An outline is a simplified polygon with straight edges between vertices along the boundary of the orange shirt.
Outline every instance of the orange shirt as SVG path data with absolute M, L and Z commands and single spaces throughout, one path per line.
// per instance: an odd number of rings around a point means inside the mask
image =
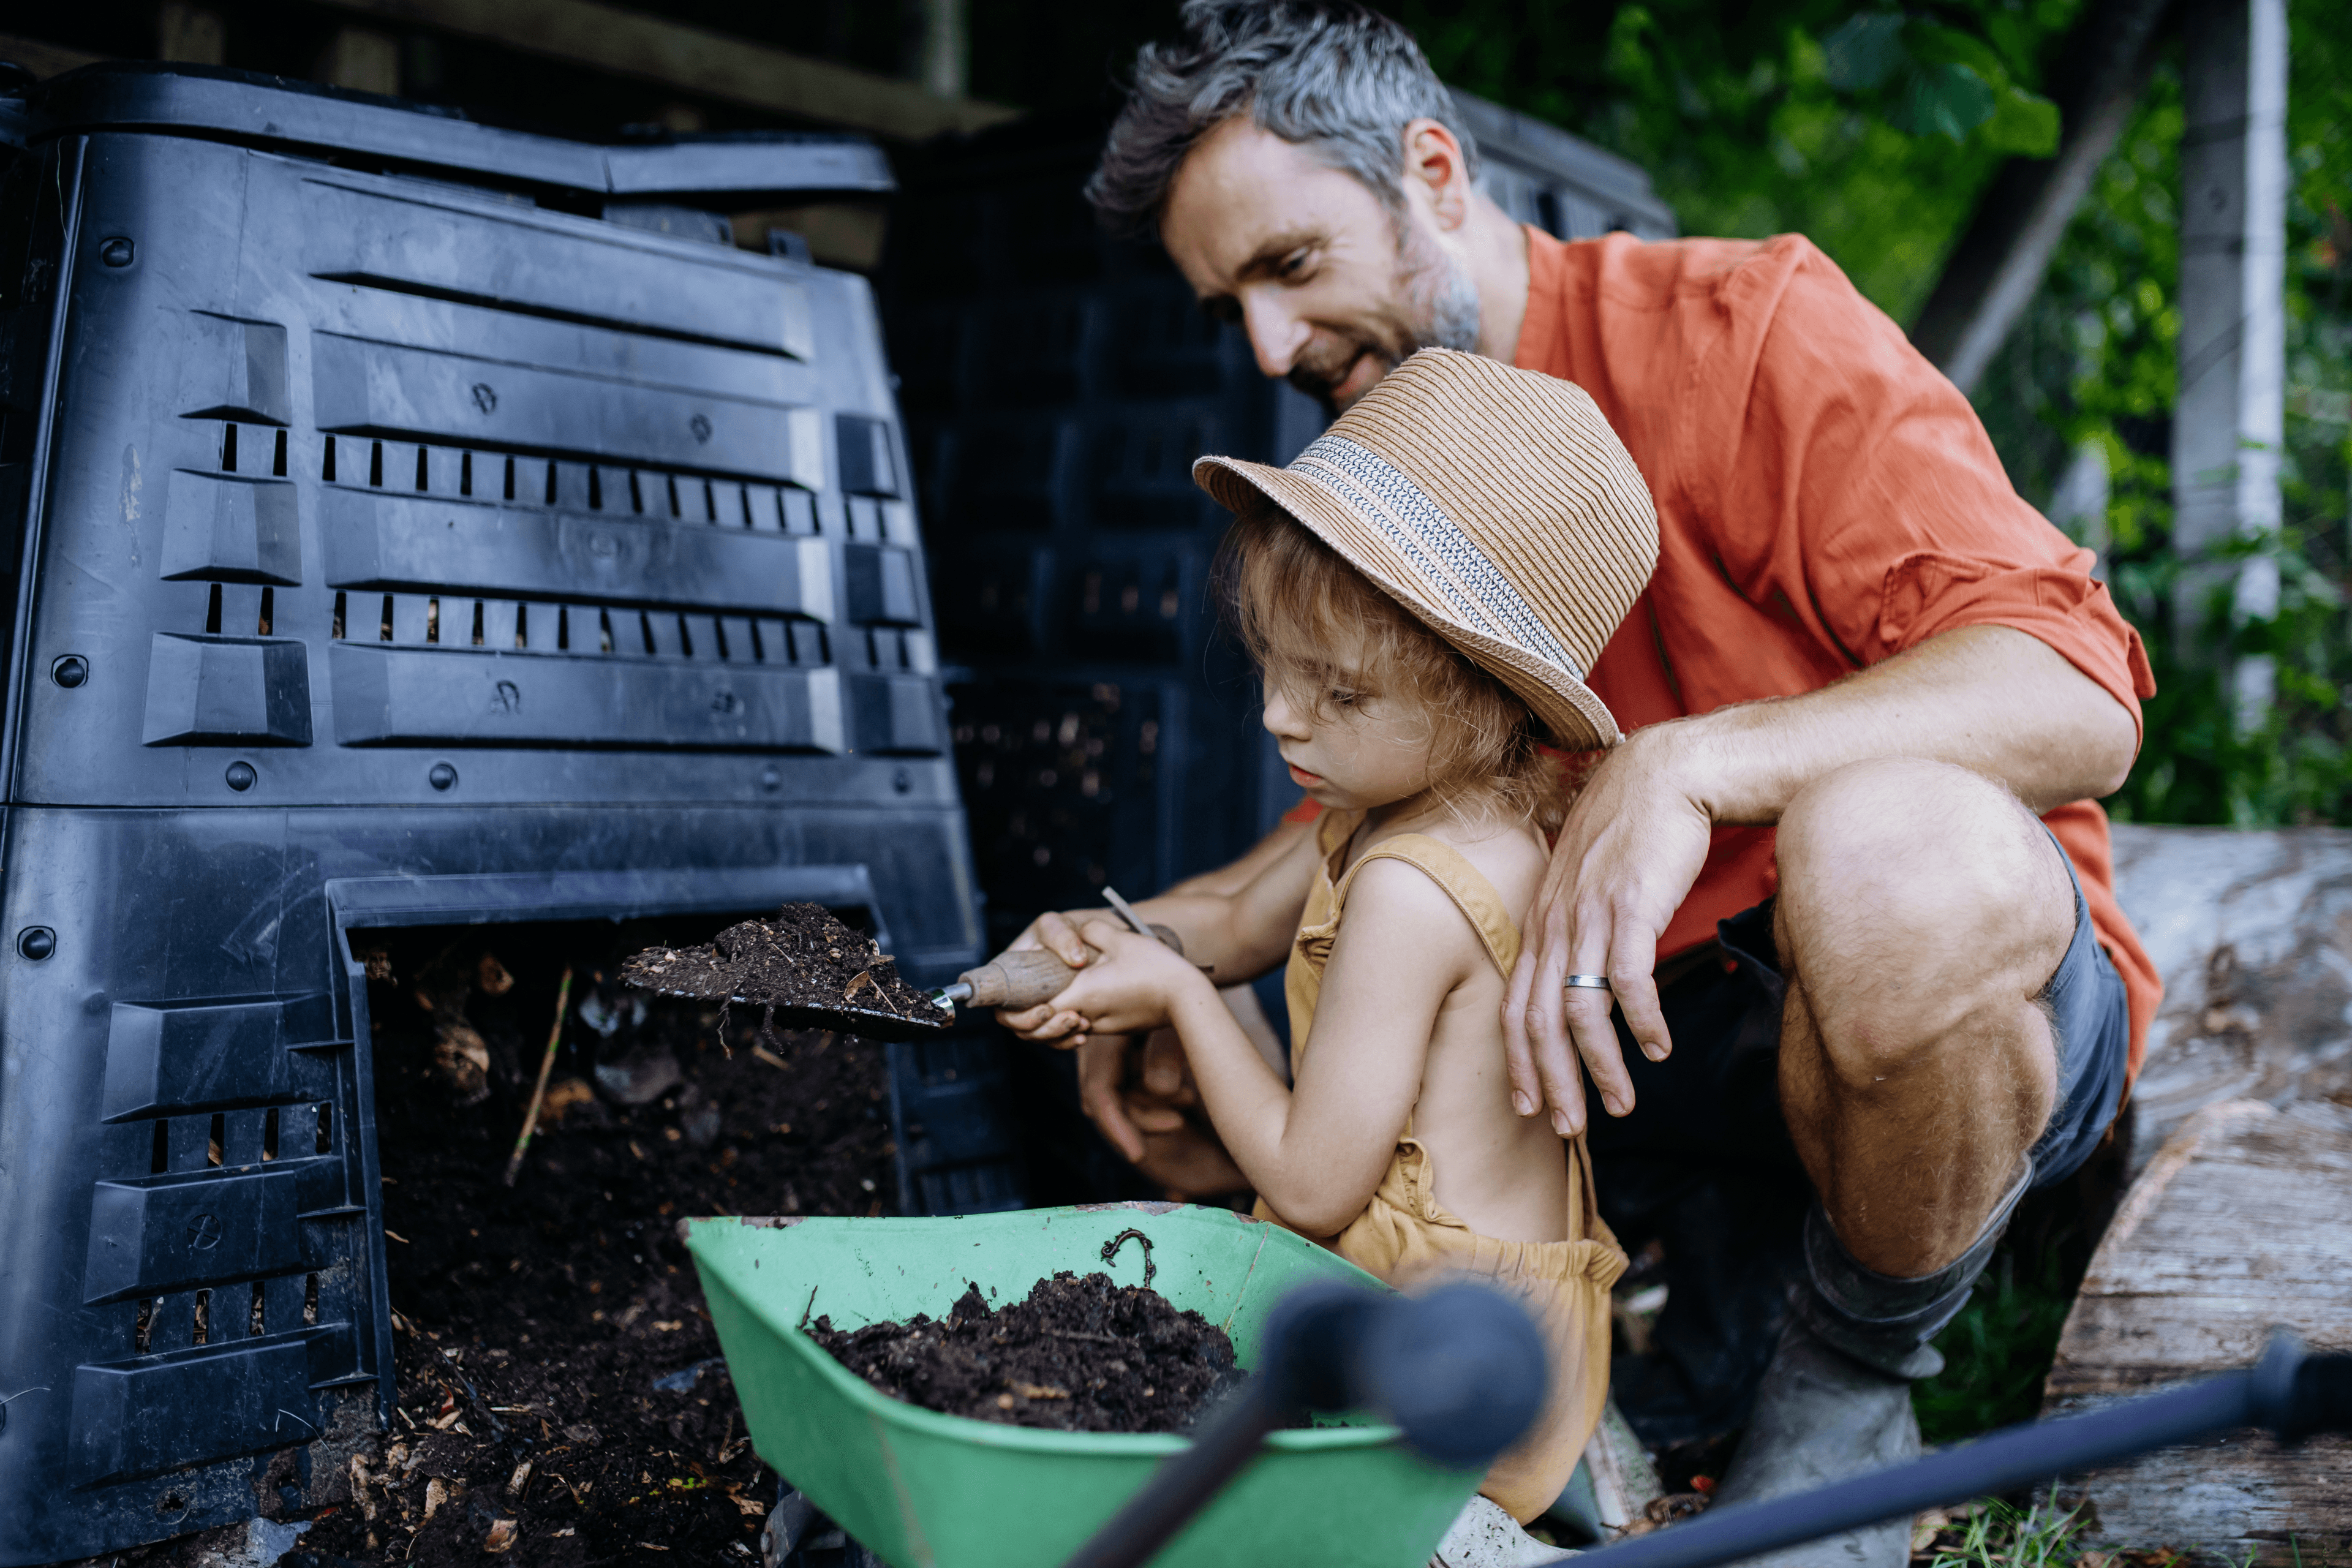
M 1625 235 L 1565 244 L 1530 227 L 1530 297 L 1516 356 L 1519 367 L 1574 381 L 1597 401 L 1649 483 L 1659 517 L 1661 555 L 1650 584 L 1588 677 L 1624 731 L 1746 700 L 1804 693 L 1959 626 L 2009 625 L 2051 646 L 2140 719 L 2139 701 L 2155 689 L 2141 641 L 2090 572 L 2095 562 L 2016 495 L 1969 403 L 1812 244 L 1794 235 L 1762 243 L 1698 239 L 1643 244 Z M 2163 984 L 2115 898 L 2107 818 L 2094 800 L 2057 807 L 2042 817 L 2073 860 L 2096 931 L 2126 987 L 2131 1026 L 2129 1069 L 2136 1076 Z M 1769 897 L 1776 884 L 1771 828 L 1717 827 L 1706 865 L 1659 942 L 1662 958 L 1713 937 L 1717 921 Z M 1285 818 L 1312 820 L 1311 799 Z

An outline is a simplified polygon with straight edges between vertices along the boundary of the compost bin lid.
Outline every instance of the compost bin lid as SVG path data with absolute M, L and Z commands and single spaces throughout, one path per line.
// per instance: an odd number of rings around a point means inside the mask
M 278 151 L 378 160 L 389 168 L 460 174 L 470 183 L 524 189 L 537 187 L 617 197 L 725 197 L 731 206 L 753 205 L 764 196 L 889 193 L 895 185 L 886 156 L 873 142 L 853 134 L 786 132 L 675 135 L 604 146 L 479 124 L 455 110 L 304 81 L 222 68 L 127 61 L 93 64 L 58 76 L 25 94 L 30 140 L 102 130 L 140 130 L 194 135 Z

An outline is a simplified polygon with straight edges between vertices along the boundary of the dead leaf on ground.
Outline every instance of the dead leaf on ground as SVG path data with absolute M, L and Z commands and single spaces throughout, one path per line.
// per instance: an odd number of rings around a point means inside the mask
M 1925 1552 L 1934 1544 L 1936 1538 L 1950 1522 L 1949 1516 L 1941 1508 L 1931 1508 L 1916 1516 L 1908 1550 L 1915 1554 Z M 2102 1564 L 2090 1564 L 2087 1568 L 2103 1568 Z
M 500 1553 L 509 1551 L 515 1544 L 520 1533 L 520 1521 L 514 1518 L 500 1518 L 493 1523 L 484 1542 L 482 1549 L 485 1552 Z

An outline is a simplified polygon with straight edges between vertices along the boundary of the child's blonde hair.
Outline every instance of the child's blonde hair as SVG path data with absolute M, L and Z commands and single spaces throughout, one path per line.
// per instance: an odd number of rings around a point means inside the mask
M 1571 794 L 1554 755 L 1540 748 L 1541 728 L 1521 699 L 1413 616 L 1319 539 L 1270 501 L 1261 500 L 1240 512 L 1224 539 L 1218 568 L 1220 596 L 1225 614 L 1269 685 L 1312 694 L 1310 705 L 1319 718 L 1328 718 L 1334 687 L 1413 703 L 1426 718 L 1433 791 L 1451 803 L 1478 801 L 1550 833 L 1559 826 Z M 1342 666 L 1332 650 L 1360 646 L 1361 664 Z

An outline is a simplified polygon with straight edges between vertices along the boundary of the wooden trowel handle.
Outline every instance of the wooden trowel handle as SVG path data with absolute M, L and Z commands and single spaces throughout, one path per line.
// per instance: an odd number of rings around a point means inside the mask
M 1048 1000 L 1068 985 L 1076 972 L 1047 950 L 1040 948 L 1007 951 L 985 964 L 959 975 L 959 984 L 971 987 L 966 1005 L 975 1009 L 1025 1009 Z
M 1076 973 L 1049 951 L 1041 948 L 1006 951 L 982 966 L 960 974 L 958 983 L 972 988 L 965 1005 L 976 1009 L 1022 1010 L 1044 1003 L 1066 989 Z M 1151 929 L 1154 935 L 1178 953 L 1183 952 L 1181 941 L 1171 928 L 1155 924 Z M 1099 957 L 1099 951 L 1088 946 L 1089 956 Z

